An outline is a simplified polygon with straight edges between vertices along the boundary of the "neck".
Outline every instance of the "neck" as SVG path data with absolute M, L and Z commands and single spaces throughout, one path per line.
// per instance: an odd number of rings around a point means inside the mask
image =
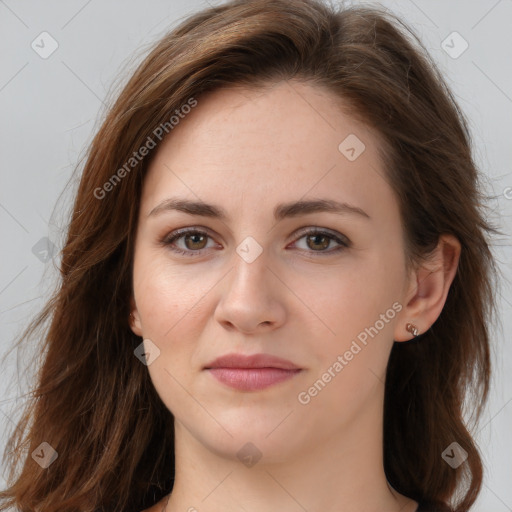
M 271 450 L 266 446 L 260 460 L 252 466 L 250 456 L 257 452 L 252 448 L 246 448 L 246 464 L 242 463 L 235 453 L 248 442 L 245 438 L 231 444 L 236 447 L 229 453 L 214 450 L 195 438 L 183 424 L 175 419 L 175 454 L 176 470 L 174 486 L 166 508 L 166 512 L 184 511 L 193 512 L 213 511 L 233 512 L 243 510 L 254 512 L 277 510 L 281 512 L 295 512 L 300 511 L 317 512 L 412 512 L 416 511 L 417 503 L 393 490 L 388 484 L 383 467 L 382 409 L 368 406 L 352 423 L 333 430 L 332 435 L 320 439 L 312 436 L 311 441 L 293 453 L 285 453 L 280 446 L 274 446 Z M 269 456 L 273 452 L 280 455 Z

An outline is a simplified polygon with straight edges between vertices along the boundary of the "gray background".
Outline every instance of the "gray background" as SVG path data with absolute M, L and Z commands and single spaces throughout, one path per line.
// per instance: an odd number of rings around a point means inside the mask
M 0 213 L 2 264 L 0 268 L 0 356 L 6 354 L 14 339 L 48 296 L 54 285 L 58 262 L 47 249 L 55 245 L 55 255 L 62 246 L 65 215 L 75 188 L 63 190 L 99 125 L 107 97 L 114 94 L 143 56 L 145 49 L 187 14 L 207 6 L 222 3 L 213 1 L 149 0 L 144 2 L 103 0 L 34 1 L 0 0 L 0 45 L 2 49 L 2 63 L 0 67 L 1 157 Z M 499 295 L 501 323 L 494 328 L 493 345 L 494 376 L 491 398 L 476 436 L 483 451 L 486 475 L 482 492 L 474 510 L 478 512 L 512 512 L 512 379 L 511 318 L 512 295 L 510 283 L 512 254 L 511 240 L 512 186 L 511 162 L 512 66 L 512 0 L 435 1 L 419 0 L 385 1 L 380 3 L 400 15 L 415 29 L 443 71 L 462 108 L 470 119 L 477 163 L 486 175 L 485 193 L 496 196 L 491 203 L 492 218 L 508 235 L 495 243 L 494 252 L 506 277 Z M 22 354 L 10 353 L 0 371 L 0 442 L 3 450 L 7 432 L 13 428 L 31 377 L 24 370 L 26 363 L 33 354 L 28 350 Z M 51 50 L 51 40 L 46 38 L 43 50 L 40 34 L 46 30 L 58 44 L 57 50 L 45 59 L 30 46 L 39 44 L 38 52 Z M 456 30 L 464 39 L 451 35 Z M 53 210 L 60 196 L 59 208 Z M 0 488 L 5 485 L 0 475 Z

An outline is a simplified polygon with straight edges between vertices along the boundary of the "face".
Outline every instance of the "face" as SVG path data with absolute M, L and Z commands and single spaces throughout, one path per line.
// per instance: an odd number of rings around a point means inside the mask
M 364 429 L 381 414 L 385 370 L 408 287 L 398 203 L 384 176 L 376 134 L 341 111 L 339 99 L 319 87 L 289 80 L 258 91 L 232 88 L 216 91 L 198 99 L 198 104 L 172 131 L 159 148 L 145 176 L 136 236 L 133 273 L 132 330 L 144 340 L 150 355 L 149 373 L 157 392 L 174 417 L 177 430 L 191 436 L 212 451 L 233 457 L 250 440 L 268 460 L 290 458 L 330 436 L 338 436 L 352 428 Z M 232 353 L 247 355 L 266 354 L 289 361 L 301 371 L 271 370 L 205 370 L 215 358 Z M 325 208 L 326 204 L 347 204 L 337 210 Z M 188 203 L 205 203 L 202 209 Z M 312 202 L 308 208 L 296 202 Z

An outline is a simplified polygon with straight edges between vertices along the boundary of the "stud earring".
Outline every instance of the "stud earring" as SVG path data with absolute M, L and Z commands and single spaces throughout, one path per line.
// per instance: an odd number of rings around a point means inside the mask
M 415 337 L 419 336 L 419 331 L 417 327 L 414 324 L 408 323 L 406 325 L 406 330 L 411 333 Z

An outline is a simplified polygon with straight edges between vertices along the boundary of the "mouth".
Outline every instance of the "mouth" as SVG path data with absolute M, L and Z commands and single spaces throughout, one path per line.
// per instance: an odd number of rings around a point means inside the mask
M 209 373 L 222 383 L 232 388 L 243 391 L 255 391 L 267 388 L 289 379 L 303 370 L 299 369 L 286 369 L 270 367 L 258 368 L 227 368 L 218 367 L 206 369 Z
M 232 388 L 244 391 L 254 391 L 261 390 L 287 380 L 300 373 L 303 370 L 290 361 L 267 354 L 260 354 L 248 355 L 232 353 L 219 357 L 204 367 L 205 370 L 222 383 Z

